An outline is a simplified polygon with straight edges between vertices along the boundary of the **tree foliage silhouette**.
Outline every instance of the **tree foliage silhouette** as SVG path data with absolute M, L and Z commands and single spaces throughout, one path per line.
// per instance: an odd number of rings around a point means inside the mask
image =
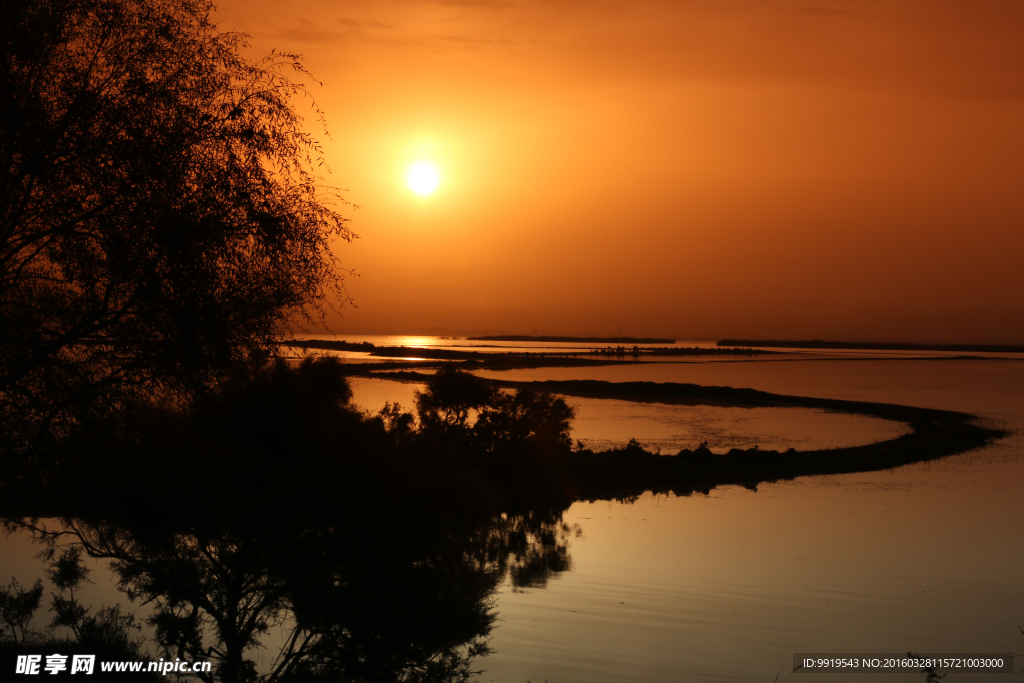
M 5 637 L 8 630 L 14 643 L 24 642 L 33 634 L 30 630 L 30 621 L 35 611 L 39 606 L 42 598 L 43 588 L 41 581 L 37 580 L 30 589 L 23 589 L 14 578 L 6 588 L 0 588 L 0 638 Z
M 525 389 L 521 389 L 513 393 L 497 393 L 492 401 L 481 410 L 475 429 L 483 443 L 493 448 L 508 444 L 527 444 L 544 453 L 553 451 L 568 452 L 572 446 L 570 435 L 571 423 L 576 411 L 563 400 L 548 393 Z
M 437 370 L 424 391 L 416 393 L 415 398 L 417 411 L 422 427 L 429 430 L 464 431 L 468 427 L 471 411 L 487 405 L 495 399 L 495 391 L 480 379 L 451 365 L 446 364 Z
M 333 242 L 354 238 L 338 209 L 343 202 L 335 191 L 318 185 L 319 144 L 304 129 L 292 100 L 309 94 L 293 79 L 307 76 L 296 55 L 275 53 L 254 62 L 241 55 L 245 36 L 220 32 L 207 16 L 212 6 L 205 0 L 9 0 L 0 9 L 0 420 L 4 425 L 0 453 L 39 453 L 81 423 L 133 397 L 196 391 L 237 360 L 267 351 L 297 316 L 322 317 L 325 307 L 347 302 L 343 271 L 330 250 Z

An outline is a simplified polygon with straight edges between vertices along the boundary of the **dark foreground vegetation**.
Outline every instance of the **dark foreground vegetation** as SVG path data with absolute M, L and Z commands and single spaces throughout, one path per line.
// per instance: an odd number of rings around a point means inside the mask
M 15 671 L 17 656 L 26 654 L 57 653 L 66 657 L 64 672 L 89 675 L 89 680 L 110 681 L 112 676 L 99 674 L 99 667 L 74 671 L 73 655 L 93 656 L 99 661 L 140 661 L 147 667 L 154 659 L 146 652 L 140 625 L 132 613 L 123 611 L 119 605 L 94 609 L 82 605 L 75 595 L 89 580 L 90 571 L 82 562 L 83 546 L 73 545 L 60 552 L 52 545 L 42 551 L 43 571 L 53 588 L 47 601 L 52 616 L 44 630 L 35 627 L 40 612 L 44 612 L 44 584 L 38 577 L 31 586 L 23 587 L 15 578 L 5 587 L 0 587 L 0 660 L 3 664 L 5 677 Z M 160 673 L 145 671 L 133 675 L 133 679 L 150 682 L 162 680 Z M 45 661 L 40 661 L 39 674 L 49 673 L 43 669 Z
M 941 344 L 862 342 L 845 342 L 812 340 L 796 341 L 727 339 L 717 342 L 717 346 L 736 347 L 740 346 L 753 347 L 765 347 L 823 349 L 880 350 L 905 351 L 973 352 L 1014 353 L 1024 353 L 1024 346 L 1014 345 Z
M 118 406 L 162 396 L 185 401 L 204 390 L 238 361 L 265 354 L 299 319 L 317 318 L 324 308 L 345 301 L 344 276 L 331 247 L 354 237 L 337 209 L 344 203 L 316 174 L 320 151 L 291 101 L 306 94 L 300 79 L 308 78 L 296 56 L 276 53 L 255 61 L 243 56 L 245 36 L 220 31 L 211 21 L 208 0 L 6 0 L 0 4 L 0 420 L 0 457 L 7 467 L 31 463 L 79 427 Z
M 340 362 L 310 359 L 293 368 L 282 362 L 241 368 L 189 407 L 143 405 L 98 421 L 64 443 L 45 468 L 3 483 L 0 506 L 10 528 L 30 531 L 56 559 L 77 548 L 90 557 L 108 559 L 122 589 L 136 603 L 146 602 L 161 657 L 215 663 L 205 681 L 465 681 L 472 674 L 471 661 L 485 652 L 495 616 L 491 601 L 497 585 L 537 586 L 569 566 L 568 543 L 575 531 L 559 521 L 566 500 L 544 463 L 572 450 L 567 434 L 572 411 L 561 399 L 532 391 L 498 392 L 463 373 L 441 371 L 418 399 L 414 414 L 392 405 L 376 415 L 362 414 L 349 405 L 350 392 Z M 0 610 L 6 653 L 37 653 L 62 638 L 83 649 L 88 643 L 62 622 L 50 634 L 24 634 L 24 623 Z M 32 595 L 12 584 L 4 594 L 31 613 Z M 286 644 L 260 658 L 260 641 Z M 77 603 L 68 610 L 86 620 L 95 614 Z M 132 632 L 124 628 L 117 645 L 130 647 Z
M 433 374 L 390 369 L 385 378 L 425 383 L 414 410 L 391 404 L 374 416 L 351 408 L 346 374 L 373 374 L 381 365 L 344 364 L 333 358 L 306 359 L 293 368 L 284 361 L 240 367 L 216 388 L 183 407 L 143 403 L 92 422 L 34 468 L 0 480 L 0 495 L 6 508 L 37 516 L 59 516 L 92 508 L 103 513 L 113 505 L 143 511 L 152 503 L 154 490 L 142 482 L 185 476 L 195 480 L 181 486 L 172 479 L 167 483 L 186 516 L 190 506 L 247 506 L 258 502 L 269 472 L 278 496 L 320 484 L 318 474 L 335 475 L 353 490 L 331 489 L 352 500 L 383 484 L 443 492 L 446 501 L 493 514 L 520 509 L 561 508 L 580 498 L 625 497 L 651 490 L 686 494 L 724 484 L 748 484 L 800 476 L 883 469 L 975 449 L 1004 434 L 964 413 L 890 404 L 780 395 L 756 390 L 674 383 L 633 382 L 615 383 L 593 380 L 518 382 L 481 379 L 449 364 L 439 364 Z M 703 447 L 670 455 L 650 454 L 635 446 L 597 454 L 570 439 L 573 411 L 560 396 L 580 396 L 687 405 L 704 404 L 749 407 L 798 407 L 865 415 L 905 423 L 911 431 L 894 439 L 856 447 L 806 451 L 736 450 L 718 455 Z

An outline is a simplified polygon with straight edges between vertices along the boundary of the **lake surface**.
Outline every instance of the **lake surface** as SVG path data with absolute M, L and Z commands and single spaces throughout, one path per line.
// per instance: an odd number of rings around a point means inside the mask
M 678 382 L 753 388 L 776 393 L 892 403 L 966 411 L 1013 433 L 983 450 L 883 472 L 807 478 L 758 486 L 757 492 L 730 486 L 688 497 L 643 496 L 634 501 L 577 502 L 564 513 L 563 520 L 581 531 L 569 544 L 572 569 L 554 575 L 543 588 L 500 588 L 495 605 L 499 618 L 490 643 L 495 653 L 475 661 L 480 682 L 772 681 L 790 674 L 793 652 L 1024 652 L 1024 539 L 1024 360 L 930 359 L 901 354 L 813 353 L 753 360 L 648 363 L 624 366 L 480 372 L 483 376 L 511 380 L 577 379 Z M 716 453 L 732 447 L 821 448 L 874 442 L 900 434 L 904 426 L 877 419 L 799 409 L 663 405 L 567 398 L 578 410 L 575 437 L 599 448 L 633 439 L 666 452 L 706 441 Z M 359 378 L 352 381 L 356 402 L 373 412 L 393 400 L 411 409 L 419 384 Z M 25 536 L 13 536 L 0 545 L 0 575 L 17 575 L 25 585 L 40 573 Z M 108 579 L 95 574 L 85 600 L 125 602 Z M 870 674 L 869 681 L 924 681 L 922 673 Z M 945 682 L 1001 680 L 1000 674 L 952 673 Z M 865 674 L 828 674 L 827 682 L 864 680 Z M 795 673 L 793 682 L 819 680 L 820 674 Z
M 511 379 L 581 379 L 669 381 L 754 388 L 779 393 L 898 403 L 971 412 L 1017 433 L 981 451 L 884 472 L 809 478 L 760 486 L 757 492 L 725 486 L 704 497 L 645 497 L 633 503 L 575 503 L 565 516 L 580 525 L 584 536 L 572 545 L 574 570 L 553 580 L 544 592 L 502 594 L 498 603 L 503 621 L 493 641 L 498 653 L 486 661 L 481 681 L 770 680 L 790 672 L 793 652 L 1024 651 L 1024 636 L 1016 626 L 1024 621 L 1024 471 L 1020 431 L 1024 426 L 1024 365 L 1020 361 L 898 359 L 676 364 L 622 368 L 557 369 L 484 374 Z M 923 680 L 923 674 L 871 674 L 871 680 Z M 1000 675 L 954 673 L 946 681 L 990 680 Z M 861 680 L 865 674 L 828 674 L 825 681 Z M 821 676 L 797 672 L 793 680 L 816 680 Z

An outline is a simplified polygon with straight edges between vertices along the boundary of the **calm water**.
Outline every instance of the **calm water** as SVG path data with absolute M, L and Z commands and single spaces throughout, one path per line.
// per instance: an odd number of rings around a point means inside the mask
M 513 379 L 577 379 L 676 381 L 750 387 L 774 392 L 899 403 L 971 411 L 1018 432 L 983 451 L 879 473 L 807 478 L 761 486 L 756 493 L 732 486 L 689 498 L 645 497 L 633 503 L 576 503 L 565 517 L 580 524 L 585 535 L 573 545 L 574 570 L 557 578 L 543 593 L 502 593 L 499 603 L 503 624 L 493 640 L 498 653 L 487 660 L 483 681 L 762 680 L 789 673 L 792 652 L 1024 651 L 1024 636 L 1016 626 L 1024 621 L 1024 469 L 1020 431 L 1024 426 L 1024 364 L 1019 361 L 832 361 L 679 364 L 653 366 L 486 373 Z M 946 681 L 992 680 L 993 674 L 951 674 Z M 870 675 L 890 680 L 923 680 L 923 675 Z M 864 675 L 829 674 L 827 681 L 860 680 Z M 797 673 L 793 680 L 815 680 L 818 675 Z
M 569 545 L 573 566 L 538 589 L 501 588 L 495 605 L 500 617 L 491 642 L 495 653 L 475 663 L 486 671 L 473 680 L 492 682 L 757 681 L 788 675 L 793 652 L 1024 651 L 1024 545 L 1024 439 L 1024 360 L 847 360 L 843 355 L 798 354 L 790 361 L 672 362 L 631 366 L 486 372 L 486 376 L 513 380 L 580 379 L 669 381 L 747 387 L 778 393 L 900 403 L 973 412 L 1016 433 L 981 451 L 886 472 L 811 478 L 760 486 L 756 492 L 731 486 L 688 498 L 644 496 L 634 502 L 580 502 L 566 511 L 565 520 L 583 530 Z M 895 436 L 903 427 L 885 421 L 805 410 L 686 407 L 570 398 L 578 410 L 575 436 L 598 448 L 634 437 L 665 452 L 707 440 L 714 451 L 736 446 L 815 448 L 865 443 Z M 395 399 L 411 409 L 418 385 L 372 379 L 353 380 L 355 401 L 372 411 Z M 3 540 L 0 573 L 29 583 L 40 572 L 25 537 Z M 85 601 L 124 602 L 107 577 L 95 575 Z M 921 674 L 871 674 L 870 681 L 923 681 Z M 999 674 L 951 674 L 945 682 L 1001 679 Z M 864 675 L 829 674 L 826 681 L 864 680 Z M 796 673 L 793 682 L 819 680 L 819 675 Z

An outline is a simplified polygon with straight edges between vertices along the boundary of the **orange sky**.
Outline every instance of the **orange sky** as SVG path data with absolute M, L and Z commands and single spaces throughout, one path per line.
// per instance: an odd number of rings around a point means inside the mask
M 331 184 L 346 188 L 357 242 L 338 248 L 341 261 L 361 274 L 348 286 L 358 306 L 330 325 L 335 333 L 482 332 L 661 335 L 684 339 L 751 337 L 1024 343 L 1024 2 L 855 0 L 668 0 L 372 2 L 232 0 L 217 5 L 220 27 L 248 32 L 255 52 L 297 51 L 324 86 L 311 89 L 328 120 L 332 139 L 324 141 Z M 422 158 L 434 161 L 443 176 L 437 193 L 419 198 L 404 183 L 407 165 Z

